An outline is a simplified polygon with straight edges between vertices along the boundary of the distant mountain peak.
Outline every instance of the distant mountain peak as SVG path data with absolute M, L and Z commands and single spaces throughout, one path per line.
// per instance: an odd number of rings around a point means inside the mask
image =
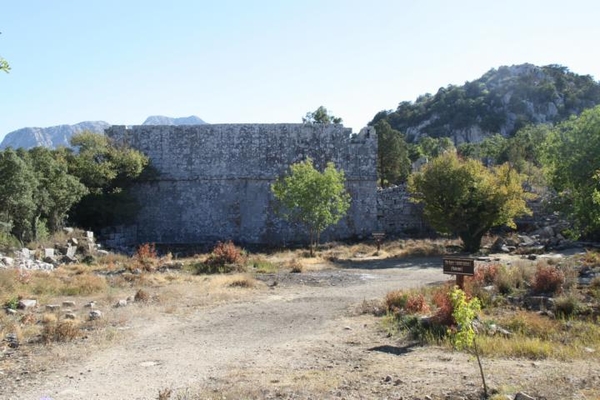
M 85 121 L 72 125 L 59 125 L 45 128 L 33 127 L 24 128 L 8 133 L 0 144 L 0 150 L 9 147 L 16 149 L 21 148 L 28 149 L 40 146 L 51 148 L 56 148 L 61 146 L 70 147 L 70 140 L 73 135 L 85 131 L 90 131 L 96 133 L 104 133 L 104 130 L 111 125 L 103 121 Z
M 193 115 L 188 117 L 181 117 L 175 118 L 164 116 L 157 115 L 155 116 L 150 116 L 144 121 L 142 125 L 200 125 L 207 123 L 198 117 Z

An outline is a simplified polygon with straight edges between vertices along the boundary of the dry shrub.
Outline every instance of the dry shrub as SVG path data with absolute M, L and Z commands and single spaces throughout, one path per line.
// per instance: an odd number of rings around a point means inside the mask
M 166 388 L 158 391 L 158 400 L 168 400 L 170 399 L 172 394 L 172 390 L 170 388 Z
M 600 252 L 587 250 L 584 255 L 582 255 L 580 260 L 584 265 L 592 267 L 596 266 L 600 266 Z
M 62 342 L 71 341 L 80 336 L 81 332 L 79 322 L 75 320 L 56 320 L 55 315 L 54 318 L 48 317 L 43 321 L 42 340 L 45 344 L 49 344 L 53 342 Z
M 286 263 L 286 267 L 290 269 L 290 272 L 295 273 L 301 273 L 304 271 L 305 267 L 303 263 L 299 260 L 297 258 L 293 258 Z
M 358 306 L 357 310 L 357 314 L 370 314 L 376 316 L 383 316 L 386 312 L 386 306 L 382 300 L 378 299 L 374 299 L 368 300 L 364 299 L 362 303 Z
M 393 312 L 397 312 L 404 309 L 408 300 L 408 295 L 400 290 L 395 290 L 387 293 L 384 300 L 384 303 L 387 311 Z
M 245 275 L 242 275 L 238 276 L 232 277 L 231 281 L 229 282 L 228 287 L 248 288 L 252 288 L 256 285 L 256 281 L 251 277 Z
M 414 293 L 409 295 L 406 301 L 405 310 L 410 314 L 425 314 L 429 313 L 430 309 L 424 296 L 422 293 Z
M 525 261 L 517 261 L 512 264 L 508 271 L 516 289 L 522 289 L 529 288 L 532 280 L 535 274 L 536 268 L 531 262 Z
M 225 242 L 218 242 L 207 259 L 205 264 L 209 266 L 215 270 L 215 272 L 230 272 L 234 271 L 239 272 L 245 272 L 246 268 L 245 261 L 246 263 L 246 258 L 242 249 L 234 245 L 233 241 L 229 241 Z
M 563 272 L 564 276 L 564 282 L 562 286 L 564 290 L 568 290 L 572 288 L 576 287 L 579 281 L 579 268 L 571 260 L 562 262 L 557 267 Z
M 492 264 L 488 265 L 480 265 L 475 269 L 475 273 L 472 279 L 476 282 L 484 286 L 494 284 L 502 266 L 498 264 Z
M 135 261 L 135 265 L 144 271 L 151 272 L 157 269 L 158 258 L 157 253 L 155 248 L 155 244 L 151 243 L 146 243 L 139 246 L 134 256 Z
M 533 291 L 536 293 L 549 293 L 553 294 L 562 292 L 562 287 L 565 281 L 565 274 L 557 267 L 541 263 L 539 263 L 531 282 Z
M 450 292 L 450 288 L 446 285 L 436 288 L 432 294 L 432 302 L 437 308 L 433 318 L 436 323 L 440 325 L 451 326 L 455 324 L 454 316 L 452 315 L 454 311 Z
M 577 297 L 573 294 L 569 294 L 567 295 L 561 296 L 555 299 L 555 311 L 558 317 L 567 318 L 572 316 L 578 313 L 582 308 L 582 304 Z
M 136 293 L 134 297 L 134 301 L 137 302 L 147 302 L 150 300 L 150 296 L 148 292 L 143 289 L 139 289 Z

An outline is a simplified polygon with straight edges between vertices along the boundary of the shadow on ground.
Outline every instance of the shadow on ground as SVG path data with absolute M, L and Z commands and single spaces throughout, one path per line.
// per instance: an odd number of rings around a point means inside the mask
M 403 346 L 397 346 L 385 345 L 374 347 L 367 350 L 370 351 L 374 351 L 381 352 L 394 355 L 402 355 L 411 352 L 413 347 L 414 347 L 418 344 L 414 343 Z
M 442 256 L 433 256 L 431 257 L 416 257 L 402 258 L 378 259 L 366 259 L 362 260 L 358 259 L 348 260 L 338 260 L 332 263 L 337 267 L 344 269 L 362 269 L 367 270 L 390 269 L 402 269 L 415 268 L 419 269 L 434 268 L 442 269 Z

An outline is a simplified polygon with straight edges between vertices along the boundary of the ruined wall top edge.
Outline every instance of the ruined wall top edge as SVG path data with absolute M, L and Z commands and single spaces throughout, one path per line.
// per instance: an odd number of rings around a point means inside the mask
M 215 124 L 172 126 L 139 125 L 130 127 L 114 126 L 106 130 L 106 134 L 117 142 L 125 143 L 149 156 L 154 167 L 158 169 L 161 180 L 230 179 L 276 179 L 292 164 L 310 157 L 318 168 L 322 168 L 327 162 L 332 161 L 339 168 L 343 169 L 348 180 L 368 181 L 376 179 L 376 167 L 377 138 L 372 128 L 363 129 L 358 135 L 352 135 L 352 130 L 341 125 L 305 124 Z

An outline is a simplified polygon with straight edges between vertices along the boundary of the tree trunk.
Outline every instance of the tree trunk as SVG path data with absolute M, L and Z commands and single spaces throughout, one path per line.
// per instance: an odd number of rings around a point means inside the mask
M 475 233 L 467 232 L 462 232 L 458 234 L 463 243 L 463 251 L 470 253 L 475 253 L 479 251 L 481 247 L 481 241 L 483 237 L 485 232 L 479 232 Z

